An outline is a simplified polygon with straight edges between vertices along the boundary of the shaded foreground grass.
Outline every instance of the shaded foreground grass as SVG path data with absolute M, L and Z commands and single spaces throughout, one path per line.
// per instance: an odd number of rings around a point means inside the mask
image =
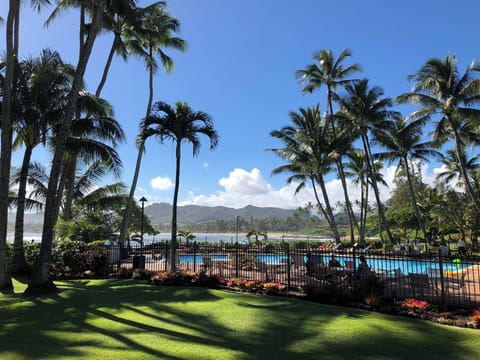
M 56 282 L 61 292 L 49 297 L 30 298 L 17 293 L 0 295 L 0 359 L 208 359 L 439 359 L 480 359 L 480 331 L 442 326 L 431 323 L 341 307 L 323 305 L 300 300 L 247 294 L 193 287 L 155 287 L 129 280 L 79 280 Z M 22 285 L 16 283 L 17 289 L 22 291 Z

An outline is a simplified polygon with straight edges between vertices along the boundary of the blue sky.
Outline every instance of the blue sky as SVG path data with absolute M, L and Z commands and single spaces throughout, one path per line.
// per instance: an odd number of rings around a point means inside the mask
M 444 57 L 448 52 L 457 54 L 462 72 L 470 61 L 479 58 L 478 17 L 480 6 L 476 1 L 423 0 L 414 2 L 362 0 L 325 1 L 315 0 L 169 0 L 167 10 L 181 22 L 180 36 L 189 43 L 186 53 L 167 51 L 175 61 L 175 70 L 169 76 L 160 70 L 155 79 L 155 101 L 164 101 L 173 104 L 177 101 L 185 101 L 195 110 L 201 110 L 211 114 L 221 139 L 216 151 L 211 151 L 205 138 L 198 157 L 193 158 L 190 145 L 185 146 L 182 158 L 180 204 L 220 205 L 238 208 L 248 205 L 295 208 L 315 199 L 308 190 L 294 197 L 292 186 L 285 186 L 285 176 L 271 176 L 272 169 L 281 164 L 281 159 L 265 149 L 280 146 L 268 133 L 289 124 L 288 112 L 319 103 L 326 110 L 324 89 L 309 95 L 302 95 L 294 73 L 312 62 L 312 54 L 321 48 L 332 49 L 336 55 L 346 48 L 352 49 L 353 55 L 350 61 L 359 63 L 364 71 L 357 76 L 369 78 L 371 84 L 383 87 L 386 96 L 394 97 L 410 90 L 411 85 L 406 78 L 431 57 Z M 148 94 L 147 73 L 143 64 L 132 58 L 127 63 L 116 57 L 102 96 L 113 104 L 116 118 L 120 121 L 127 135 L 127 142 L 118 149 L 124 165 L 122 180 L 129 185 L 132 179 L 136 155 L 134 143 L 139 121 L 144 117 Z M 75 64 L 77 59 L 77 12 L 70 10 L 44 30 L 43 23 L 52 9 L 47 7 L 39 14 L 32 12 L 25 0 L 22 10 L 20 48 L 20 57 L 39 55 L 42 48 L 48 47 L 59 51 L 64 61 Z M 148 144 L 135 197 L 145 196 L 150 202 L 172 202 L 174 175 L 174 149 L 171 143 L 159 144 L 152 140 Z M 97 41 L 87 69 L 86 80 L 88 89 L 94 92 L 100 78 L 111 42 L 110 35 L 102 35 Z M 334 202 L 342 199 L 339 181 L 332 178 L 328 186 Z M 8 3 L 0 2 L 0 16 L 6 19 Z M 50 158 L 38 151 L 36 157 L 47 164 Z M 427 178 L 433 174 L 435 165 L 431 164 L 426 174 Z M 14 164 L 20 164 L 20 153 L 14 156 Z M 3 34 L 0 40 L 0 50 L 5 48 Z M 390 168 L 386 175 L 389 180 L 394 170 Z M 353 198 L 359 190 L 352 186 Z M 406 114 L 410 108 L 397 108 Z M 138 1 L 143 6 L 152 1 Z

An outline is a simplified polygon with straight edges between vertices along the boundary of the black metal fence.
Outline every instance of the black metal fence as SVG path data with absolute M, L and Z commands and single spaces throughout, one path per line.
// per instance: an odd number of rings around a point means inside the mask
M 438 249 L 432 247 L 427 251 L 419 248 L 406 254 L 402 249 L 396 248 L 391 251 L 362 251 L 352 248 L 347 250 L 298 248 L 282 241 L 272 246 L 268 246 L 260 249 L 242 244 L 192 244 L 177 249 L 175 259 L 177 270 L 201 272 L 211 276 L 280 283 L 286 285 L 288 289 L 325 288 L 335 292 L 354 293 L 363 279 L 368 278 L 371 283 L 381 286 L 383 297 L 393 299 L 413 298 L 427 300 L 432 303 L 447 305 L 474 306 L 480 304 L 480 258 L 472 256 L 442 255 Z M 153 271 L 170 270 L 171 250 L 167 244 L 156 244 L 143 247 L 132 247 L 124 255 L 118 246 L 109 246 L 109 262 L 123 268 L 135 268 Z M 360 257 L 364 258 L 369 268 L 368 272 L 358 272 Z M 310 265 L 307 272 L 307 253 Z

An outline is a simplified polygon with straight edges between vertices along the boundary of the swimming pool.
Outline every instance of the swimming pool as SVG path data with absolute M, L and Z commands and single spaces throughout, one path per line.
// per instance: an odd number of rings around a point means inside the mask
M 403 274 L 414 273 L 428 273 L 428 269 L 440 269 L 440 265 L 437 261 L 433 261 L 416 259 L 402 259 L 394 258 L 396 259 L 378 258 L 366 258 L 366 261 L 372 270 L 383 270 L 392 271 L 399 268 Z M 459 264 L 448 261 L 442 262 L 442 268 L 444 272 L 449 271 L 457 271 L 460 269 L 468 267 L 468 264 Z M 353 261 L 353 257 L 349 256 L 336 256 L 335 258 L 340 262 L 341 266 L 345 266 L 347 261 Z M 323 263 L 327 264 L 331 256 L 322 256 Z M 358 265 L 359 261 L 358 256 L 356 259 Z
M 203 257 L 206 255 L 179 255 L 179 262 L 181 263 L 194 264 L 194 262 L 197 264 L 203 264 Z M 208 257 L 212 259 L 214 261 L 227 261 L 228 259 L 228 255 L 208 255 Z
M 400 269 L 403 274 L 414 273 L 428 273 L 428 269 L 439 269 L 440 265 L 437 261 L 433 261 L 417 259 L 403 259 L 395 258 L 391 259 L 385 258 L 367 257 L 366 261 L 372 270 L 382 270 L 391 271 Z M 281 254 L 263 254 L 256 256 L 258 261 L 271 265 L 280 265 L 289 263 L 287 255 Z M 178 255 L 180 263 L 195 264 L 203 265 L 203 257 L 207 255 Z M 445 261 L 442 266 L 444 272 L 451 271 L 456 271 L 468 267 L 468 264 L 459 264 L 449 261 Z M 336 258 L 342 267 L 346 267 L 346 262 L 353 262 L 353 256 L 349 256 L 337 255 Z M 228 255 L 208 255 L 214 261 L 228 261 Z M 330 259 L 330 255 L 321 255 L 315 254 L 315 256 L 321 260 L 323 264 L 327 264 Z M 358 257 L 356 257 L 357 266 L 359 262 Z

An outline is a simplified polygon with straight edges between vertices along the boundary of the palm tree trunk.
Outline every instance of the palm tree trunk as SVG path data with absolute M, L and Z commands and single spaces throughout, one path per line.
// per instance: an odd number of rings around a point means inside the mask
M 7 247 L 8 205 L 9 184 L 11 163 L 12 141 L 12 125 L 11 100 L 13 95 L 14 73 L 17 60 L 18 50 L 18 31 L 20 0 L 10 0 L 7 20 L 6 37 L 7 62 L 3 93 L 3 98 L 2 117 L 1 121 L 2 127 L 1 135 L 0 164 L 0 290 L 13 288 L 8 262 Z
M 177 229 L 177 206 L 179 189 L 180 173 L 181 146 L 181 142 L 177 140 L 176 149 L 176 166 L 175 185 L 172 208 L 172 220 L 171 225 L 172 223 L 171 236 L 171 269 L 174 273 L 176 270 L 176 249 L 177 243 L 176 239 Z
M 331 224 L 330 222 L 330 227 L 333 233 L 335 240 L 337 244 L 341 243 L 340 235 L 338 231 L 338 229 L 332 209 L 330 203 L 328 196 L 328 194 L 323 177 L 320 174 L 318 177 L 318 181 L 321 188 L 325 204 L 325 209 L 328 214 L 330 218 Z
M 408 162 L 408 158 L 404 157 L 403 161 L 405 165 L 406 175 L 407 175 L 407 179 L 409 186 L 410 194 L 412 198 L 412 201 L 417 219 L 419 226 L 419 228 L 422 230 L 424 238 L 426 235 L 426 230 L 424 224 L 420 215 L 420 212 L 418 208 L 415 192 L 413 186 L 413 181 L 410 172 Z
M 37 261 L 36 268 L 26 292 L 26 293 L 47 292 L 57 289 L 49 277 L 54 229 L 56 222 L 55 216 L 58 212 L 56 194 L 57 196 L 58 182 L 68 137 L 70 130 L 85 72 L 96 37 L 101 27 L 102 21 L 102 17 L 105 6 L 106 0 L 98 0 L 95 5 L 94 13 L 89 33 L 85 42 L 81 49 L 76 71 L 64 116 L 57 139 L 55 149 L 48 185 L 45 207 L 43 230 L 39 256 Z
M 134 174 L 124 214 L 121 225 L 120 233 L 119 238 L 120 247 L 123 247 L 124 245 L 128 230 L 133 204 L 133 200 L 137 185 L 140 171 L 143 154 L 145 150 L 145 143 L 143 139 L 139 145 L 137 157 Z M 150 114 L 152 106 L 153 100 L 153 70 L 150 66 L 149 71 L 149 95 L 146 112 L 146 117 Z M 153 50 L 151 47 L 149 50 L 149 56 L 152 60 L 153 56 Z
M 23 243 L 24 245 L 24 215 L 26 199 L 26 189 L 30 162 L 33 149 L 31 146 L 26 146 L 20 174 L 17 200 L 17 204 L 13 250 L 12 261 L 12 269 L 11 267 L 12 274 L 24 274 L 28 273 L 28 267 L 26 262 Z
M 317 189 L 316 187 L 314 178 L 312 177 L 311 179 L 313 191 L 314 191 L 314 195 L 316 199 L 318 207 L 324 216 L 330 227 L 331 223 L 331 220 L 328 215 L 320 200 Z
M 465 185 L 466 190 L 473 202 L 477 211 L 480 211 L 480 200 L 475 193 L 470 181 L 466 168 L 467 168 L 464 157 L 462 155 L 464 152 L 461 144 L 461 140 L 458 131 L 452 122 L 450 120 L 451 128 L 453 129 L 455 144 L 455 152 L 457 157 L 457 161 L 458 161 L 460 165 L 460 169 Z
M 379 223 L 386 231 L 389 242 L 391 243 L 393 242 L 393 238 L 386 220 L 382 202 L 381 201 L 379 193 L 378 186 L 376 179 L 376 172 L 374 166 L 372 162 L 372 157 L 368 139 L 367 135 L 362 135 L 362 140 L 366 156 L 366 160 L 368 171 L 370 175 L 373 189 L 377 204 L 377 208 L 379 219 Z M 381 230 L 380 235 L 381 237 Z
M 113 61 L 113 57 L 115 53 L 115 38 L 114 38 L 104 69 L 100 82 L 98 85 L 95 95 L 96 97 L 100 97 L 102 91 L 107 79 L 109 70 L 112 62 Z
M 359 226 L 353 211 L 352 205 L 349 198 L 347 184 L 342 162 L 340 158 L 336 162 L 338 173 L 340 177 L 342 186 L 344 193 L 345 202 L 346 208 L 348 215 L 349 225 L 350 229 L 351 243 L 354 244 L 355 238 L 354 226 L 356 226 L 359 232 Z M 330 86 L 327 86 L 328 110 L 331 118 L 330 121 L 333 133 L 334 138 L 336 139 L 336 133 L 335 124 L 333 116 L 333 108 L 331 90 Z

